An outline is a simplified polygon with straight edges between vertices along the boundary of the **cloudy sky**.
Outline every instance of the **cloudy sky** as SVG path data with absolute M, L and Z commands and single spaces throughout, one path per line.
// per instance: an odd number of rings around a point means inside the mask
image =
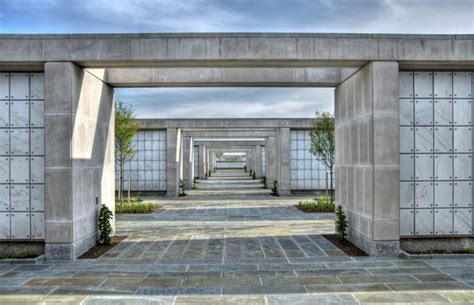
M 0 0 L 0 33 L 93 33 L 156 32 L 332 32 L 369 33 L 474 34 L 474 0 L 153 0 Z M 317 110 L 332 111 L 333 89 L 283 88 L 169 88 L 165 89 L 116 89 L 116 98 L 134 105 L 138 117 L 310 117 Z

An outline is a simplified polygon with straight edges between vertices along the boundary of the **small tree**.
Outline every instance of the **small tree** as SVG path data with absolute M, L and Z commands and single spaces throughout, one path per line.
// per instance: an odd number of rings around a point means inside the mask
M 326 112 L 316 112 L 312 130 L 310 131 L 311 143 L 310 152 L 315 156 L 329 169 L 330 175 L 330 188 L 331 202 L 334 202 L 333 183 L 333 173 L 335 161 L 335 120 L 333 114 Z
M 276 180 L 275 179 L 274 184 L 272 190 L 272 195 L 275 196 L 279 196 L 278 185 L 278 181 Z
M 132 145 L 132 139 L 138 130 L 139 126 L 138 123 L 134 122 L 134 110 L 132 106 L 126 106 L 122 101 L 117 101 L 115 107 L 115 156 L 116 162 L 119 166 L 118 197 L 121 206 L 123 203 L 123 193 L 124 165 L 126 161 L 134 157 L 135 151 Z
M 97 243 L 107 245 L 111 244 L 111 236 L 112 232 L 111 219 L 113 218 L 113 214 L 109 208 L 106 205 L 102 204 L 99 214 L 98 225 L 98 229 L 100 234 Z
M 337 209 L 336 210 L 336 232 L 340 239 L 344 239 L 346 235 L 347 226 L 348 226 L 346 218 L 346 216 L 341 205 L 338 205 Z

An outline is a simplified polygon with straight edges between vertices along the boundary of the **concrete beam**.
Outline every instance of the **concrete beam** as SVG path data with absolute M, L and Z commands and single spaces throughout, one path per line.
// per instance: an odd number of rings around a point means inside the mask
M 207 118 L 199 119 L 181 119 L 136 119 L 136 121 L 142 130 L 151 129 L 182 128 L 186 132 L 194 130 L 211 129 L 219 128 L 222 129 L 230 129 L 234 128 L 255 130 L 257 128 L 274 128 L 285 127 L 295 129 L 304 129 L 311 128 L 313 124 L 313 119 L 309 118 L 261 118 L 241 119 L 231 118 L 211 119 Z
M 319 65 L 360 66 L 369 61 L 394 61 L 457 62 L 465 64 L 474 64 L 474 35 L 433 35 L 365 34 L 289 33 L 157 33 L 155 34 L 98 34 L 0 35 L 0 62 L 16 64 L 20 62 L 34 63 L 52 61 L 65 61 L 78 62 L 82 67 L 102 66 L 141 66 L 148 65 L 201 66 L 291 66 L 315 66 Z
M 277 87 L 281 86 L 290 87 L 331 87 L 336 86 L 358 70 L 358 68 L 337 68 L 315 67 L 306 68 L 294 67 L 246 67 L 242 68 L 222 67 L 162 67 L 158 68 L 108 68 L 105 77 L 107 83 L 115 87 L 246 87 L 250 86 L 269 87 Z M 91 74 L 96 69 L 90 67 Z

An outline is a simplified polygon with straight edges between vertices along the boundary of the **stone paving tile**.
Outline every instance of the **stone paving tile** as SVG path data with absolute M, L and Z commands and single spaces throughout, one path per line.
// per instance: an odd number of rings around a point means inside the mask
M 368 275 L 370 276 L 360 275 L 362 276 L 356 275 L 340 275 L 339 278 L 344 284 L 370 283 L 412 283 L 417 281 L 413 276 L 407 275 L 390 275 L 376 276 Z
M 96 287 L 74 286 L 60 286 L 51 293 L 51 295 L 55 295 L 59 296 L 66 295 L 78 295 L 82 296 L 93 295 L 131 295 L 135 294 L 136 290 L 135 288 L 121 287 Z
M 187 272 L 204 271 L 240 271 L 259 270 L 257 264 L 217 264 L 219 265 L 213 264 L 212 265 L 206 264 L 202 264 L 198 265 L 189 265 Z
M 343 284 L 339 285 L 335 284 L 331 285 L 305 285 L 305 289 L 310 293 L 336 293 L 367 292 L 376 292 L 391 291 L 386 285 L 379 283 L 375 283 L 371 284 Z
M 445 304 L 449 302 L 445 297 L 438 293 L 432 292 L 423 292 L 412 292 L 408 293 L 398 292 L 371 292 L 367 293 L 363 292 L 357 292 L 352 295 L 362 304 L 421 304 L 435 304 L 440 303 Z
M 439 273 L 437 270 L 430 267 L 397 267 L 395 268 L 368 268 L 367 270 L 371 273 L 375 275 L 387 275 L 406 274 L 416 274 Z
M 441 290 L 458 290 L 469 289 L 469 287 L 462 283 L 458 282 L 454 282 L 450 281 L 451 282 L 435 282 L 413 283 L 391 283 L 385 284 L 394 291 L 420 291 Z
M 293 286 L 312 285 L 327 284 L 325 285 L 341 284 L 341 281 L 335 276 L 322 276 L 318 277 L 307 277 L 285 278 L 279 278 L 275 277 L 271 278 L 263 278 L 262 281 L 264 286 Z
M 335 294 L 333 295 L 299 295 L 277 296 L 267 296 L 266 299 L 268 305 L 284 305 L 288 304 L 297 305 L 312 305 L 316 304 L 321 305 L 331 304 L 338 305 L 346 305 L 359 304 L 356 299 L 352 296 L 348 294 Z
M 439 292 L 439 294 L 450 301 L 454 303 L 463 303 L 468 304 L 474 302 L 474 291 L 452 291 L 454 292 L 448 291 L 441 291 L 443 292 Z
M 175 272 L 183 272 L 187 270 L 188 266 L 187 264 L 168 264 L 148 265 L 136 264 L 134 265 L 122 265 L 116 269 L 118 270 L 116 271 L 131 272 L 160 272 L 164 271 Z
M 456 281 L 454 278 L 449 276 L 445 274 L 439 273 L 435 273 L 433 274 L 414 274 L 413 276 L 419 280 L 423 282 L 443 282 Z
M 221 294 L 222 287 L 140 287 L 135 294 L 140 295 L 196 295 L 217 295 Z
M 259 271 L 223 271 L 222 275 L 224 278 L 229 277 L 227 278 L 246 277 L 296 277 L 296 273 L 292 270 L 287 270 L 267 271 L 263 271 L 257 270 Z
M 266 286 L 241 287 L 240 287 L 228 286 L 230 287 L 223 287 L 222 295 L 259 295 L 282 294 L 306 294 L 306 291 L 303 286 L 276 286 L 272 287 Z
M 210 287 L 216 287 L 221 286 L 225 287 L 230 286 L 245 287 L 260 286 L 260 279 L 257 277 L 241 277 L 237 278 L 196 278 L 186 279 L 182 282 L 181 286 Z
M 25 283 L 25 286 L 76 286 L 95 287 L 99 285 L 100 283 L 104 281 L 104 278 L 59 278 L 51 279 L 33 278 Z
M 211 271 L 205 272 L 207 271 L 197 272 L 170 272 L 165 271 L 161 272 L 150 272 L 147 276 L 147 278 L 205 278 L 203 277 L 212 278 L 221 278 L 222 276 L 222 272 L 220 271 Z
M 82 304 L 87 305 L 133 305 L 137 304 L 144 305 L 173 305 L 175 300 L 175 296 L 155 296 L 151 297 L 141 296 L 119 296 L 121 297 L 113 296 L 91 296 Z
M 48 269 L 52 267 L 53 266 L 48 264 L 44 264 L 42 265 L 20 265 L 13 270 L 16 271 L 43 271 Z
M 338 263 L 330 262 L 326 263 L 327 267 L 331 269 L 349 269 L 353 268 L 357 269 L 362 268 L 377 268 L 394 267 L 395 265 L 389 261 L 366 261 L 356 262 L 352 261 L 350 262 L 336 262 Z
M 200 296 L 178 296 L 175 301 L 174 305 L 205 305 L 224 304 L 228 305 L 232 304 L 239 305 L 266 305 L 265 296 L 230 296 L 224 295 L 226 296 L 208 296 L 204 297 Z
M 3 286 L 3 284 L 0 288 L 0 296 L 17 295 L 34 295 L 43 296 L 48 294 L 56 288 L 57 287 L 30 287 L 27 289 L 23 288 L 25 287 L 11 286 Z
M 300 276 L 326 276 L 331 275 L 335 276 L 340 275 L 372 275 L 365 269 L 317 269 L 311 270 L 296 270 L 297 275 Z
M 121 278 L 145 278 L 148 274 L 148 272 L 131 272 L 111 271 L 77 271 L 73 276 L 73 278 L 84 278 L 82 277 L 88 278 L 99 277 L 106 278 L 104 277 Z
M 318 269 L 322 269 L 327 268 L 325 264 L 321 262 L 312 262 L 312 263 L 290 264 L 273 264 L 275 263 L 270 264 L 266 263 L 258 264 L 258 270 L 299 270 Z
M 5 273 L 0 276 L 0 280 L 14 278 L 31 278 L 35 277 L 48 278 L 69 278 L 73 276 L 75 272 L 67 271 L 53 271 L 48 270 L 44 271 L 10 271 Z

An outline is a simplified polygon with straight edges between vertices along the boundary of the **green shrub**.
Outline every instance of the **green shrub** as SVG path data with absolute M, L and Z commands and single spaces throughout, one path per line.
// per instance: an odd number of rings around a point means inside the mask
M 244 166 L 244 171 L 247 172 L 247 166 Z
M 279 196 L 278 187 L 278 180 L 275 180 L 274 183 L 274 185 L 272 189 L 272 195 L 275 196 Z
M 261 183 L 263 184 L 263 188 L 266 188 L 267 187 L 266 183 L 267 185 L 267 178 L 266 176 L 262 176 L 261 179 Z
M 336 232 L 339 237 L 339 238 L 344 239 L 346 236 L 346 231 L 348 226 L 346 218 L 346 216 L 341 205 L 338 205 L 337 209 L 336 210 Z
M 256 172 L 254 171 L 252 175 L 253 180 L 257 179 L 256 178 Z
M 111 219 L 113 218 L 113 214 L 112 212 L 106 205 L 102 204 L 99 214 L 98 225 L 98 229 L 100 234 L 97 243 L 99 244 L 110 245 L 111 243 L 111 236 L 112 232 Z
M 179 196 L 186 196 L 185 189 L 185 184 L 184 179 L 179 179 Z
M 332 202 L 332 204 L 325 201 L 318 201 L 315 200 L 311 201 L 303 201 L 298 203 L 297 208 L 302 211 L 307 212 L 335 212 L 335 206 Z
M 253 171 L 254 170 L 250 169 L 249 174 L 249 176 L 252 176 Z
M 130 203 L 132 204 L 120 207 L 116 207 L 116 214 L 141 214 L 150 213 L 156 210 L 159 206 L 156 205 L 150 202 L 141 202 L 141 198 L 140 201 L 135 201 Z
M 208 171 L 208 177 L 211 177 L 212 170 L 210 168 Z

